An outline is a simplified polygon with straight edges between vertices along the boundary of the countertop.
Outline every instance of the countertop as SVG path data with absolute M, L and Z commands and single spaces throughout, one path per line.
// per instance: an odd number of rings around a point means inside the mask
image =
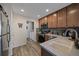
M 45 34 L 51 36 L 56 36 L 56 38 L 52 39 L 40 44 L 42 48 L 43 48 L 47 51 L 53 55 L 53 54 L 57 56 L 79 56 L 79 49 L 77 49 L 74 45 L 74 41 L 69 40 L 69 39 L 70 38 L 57 35 L 51 34 Z

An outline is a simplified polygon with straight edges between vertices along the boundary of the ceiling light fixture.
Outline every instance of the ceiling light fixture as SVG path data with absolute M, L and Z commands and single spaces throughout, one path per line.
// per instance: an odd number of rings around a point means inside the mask
M 24 12 L 23 8 L 22 10 L 21 8 L 21 12 Z
M 40 16 L 41 15 L 37 15 L 38 19 Z
M 49 9 L 46 9 L 46 12 L 49 12 Z

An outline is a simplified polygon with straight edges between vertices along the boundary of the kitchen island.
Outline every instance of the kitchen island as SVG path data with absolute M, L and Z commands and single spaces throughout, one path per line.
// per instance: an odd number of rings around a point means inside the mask
M 79 56 L 79 49 L 76 48 L 74 44 L 74 41 L 68 40 L 71 38 L 67 37 L 60 36 L 58 35 L 48 34 L 46 35 L 52 36 L 56 36 L 56 38 L 52 39 L 49 40 L 45 42 L 40 44 L 42 52 L 41 53 L 42 56 L 48 56 L 46 55 L 51 56 Z

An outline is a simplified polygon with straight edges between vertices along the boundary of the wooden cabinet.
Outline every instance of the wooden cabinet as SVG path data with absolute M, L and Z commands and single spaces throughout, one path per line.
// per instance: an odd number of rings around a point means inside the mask
M 48 17 L 48 28 L 52 28 L 52 16 L 50 14 Z
M 57 19 L 58 21 L 57 16 L 58 16 L 57 13 L 55 13 L 51 16 L 53 17 L 52 22 L 52 28 L 56 28 L 57 26 Z
M 57 27 L 66 27 L 66 8 L 59 10 L 58 13 L 58 20 Z
M 41 48 L 41 56 L 56 56 L 54 54 L 50 54 L 50 52 L 46 50 L 42 47 Z
M 43 17 L 45 18 L 42 18 L 42 24 L 47 24 L 47 17 Z
M 48 22 L 48 20 L 46 16 L 44 19 L 44 24 L 47 24 Z
M 41 19 L 41 25 L 43 25 L 44 21 L 45 20 Z
M 48 28 L 56 28 L 57 24 L 57 13 L 55 13 L 53 14 L 48 16 Z
M 45 35 L 45 41 L 48 41 L 49 40 L 49 36 L 47 35 Z
M 48 28 L 52 28 L 63 27 L 79 27 L 79 3 L 74 3 L 76 4 L 72 4 L 60 10 L 55 13 L 48 15 L 47 18 L 47 20 L 45 20 L 46 18 L 44 16 L 40 21 L 40 23 L 41 25 L 47 23 L 48 21 Z
M 73 4 L 67 7 L 67 23 L 68 27 L 74 27 L 79 26 L 79 4 Z
M 41 28 L 41 20 L 37 21 L 39 22 L 39 28 Z
M 48 22 L 48 21 L 47 17 L 45 17 L 39 20 L 39 26 L 41 29 L 41 25 L 49 23 Z

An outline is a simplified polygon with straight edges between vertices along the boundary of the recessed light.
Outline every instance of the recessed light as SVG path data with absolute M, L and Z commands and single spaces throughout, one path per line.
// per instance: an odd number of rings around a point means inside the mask
M 56 16 L 56 14 L 53 15 Z
M 47 17 L 45 17 L 45 20 L 47 20 Z
M 38 19 L 40 16 L 41 15 L 37 15 Z
M 21 12 L 24 12 L 23 8 L 22 10 L 21 8 Z
M 76 12 L 78 10 L 73 10 L 69 12 L 71 14 Z
M 49 12 L 49 9 L 46 9 L 46 12 Z

